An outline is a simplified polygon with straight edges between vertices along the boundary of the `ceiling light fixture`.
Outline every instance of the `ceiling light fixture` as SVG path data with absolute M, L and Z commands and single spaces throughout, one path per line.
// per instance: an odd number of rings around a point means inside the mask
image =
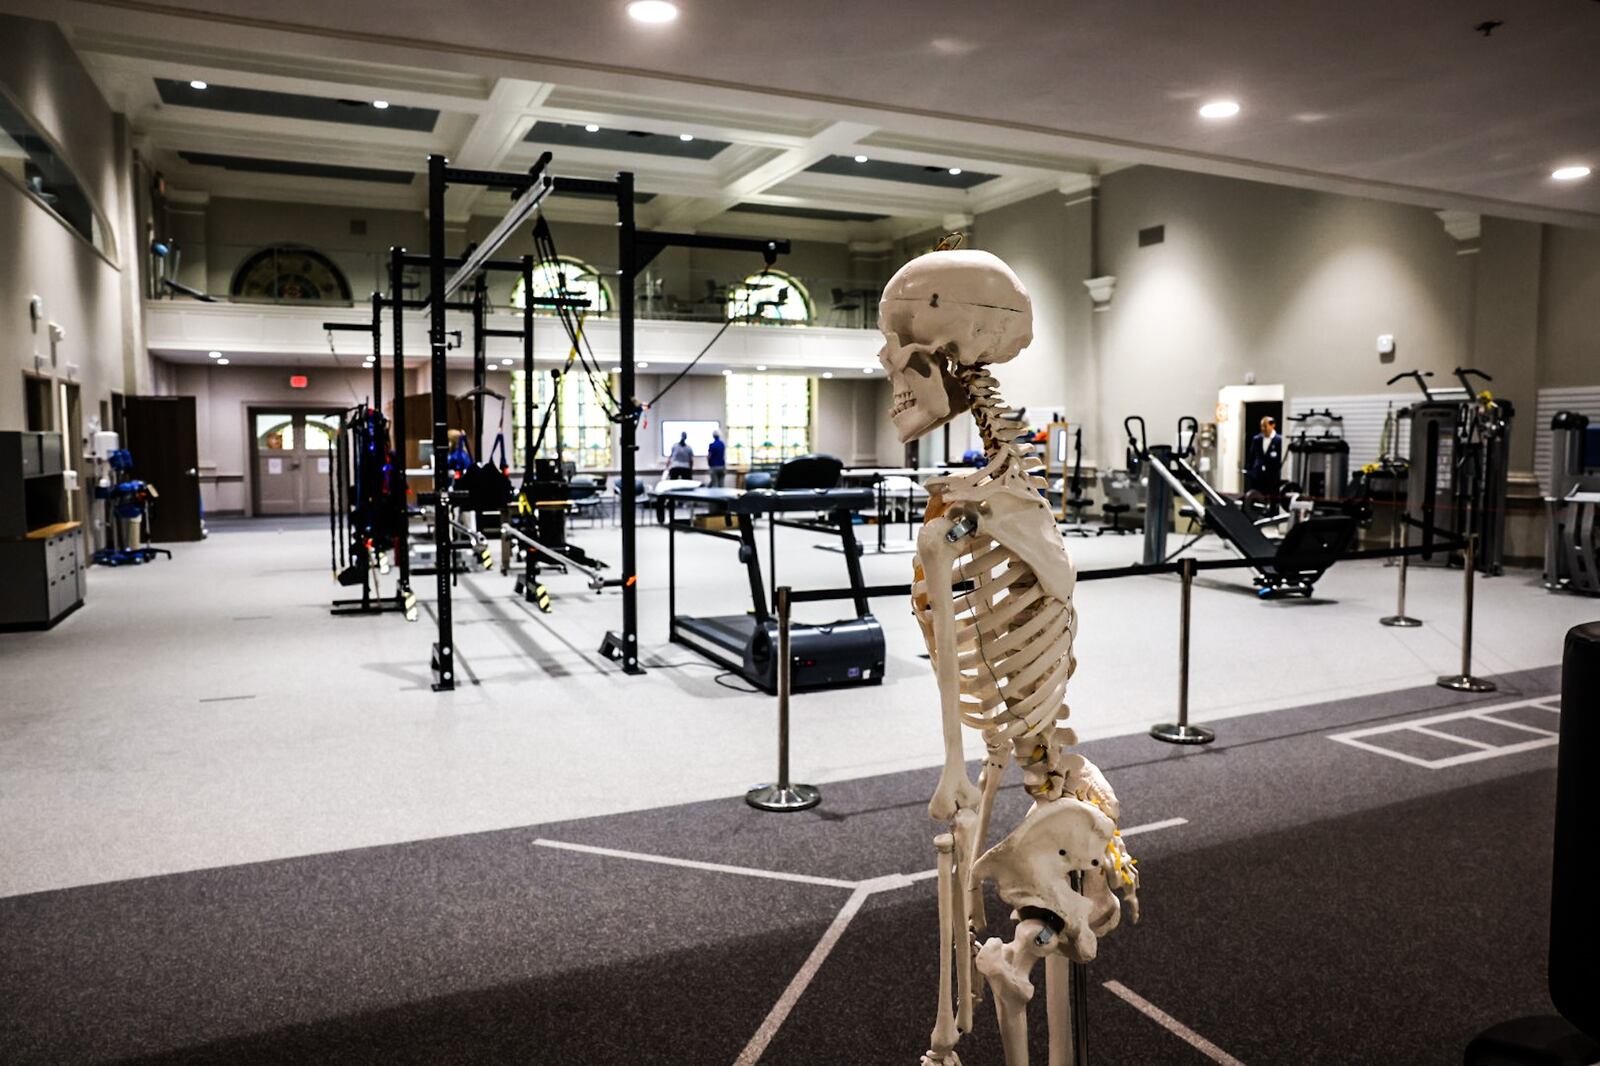
M 763 372 L 767 371 L 768 367 L 767 365 L 758 365 L 754 368 L 759 372 Z
M 222 357 L 222 352 L 213 350 L 208 352 L 208 357 L 212 359 L 217 359 Z
M 1240 112 L 1240 106 L 1237 102 L 1230 100 L 1216 100 L 1204 104 L 1197 110 L 1200 116 L 1207 119 L 1222 119 L 1234 117 Z
M 689 133 L 681 133 L 679 136 L 680 141 L 686 142 L 690 142 L 694 140 L 694 135 Z
M 679 13 L 677 6 L 665 0 L 636 0 L 628 4 L 626 10 L 629 17 L 638 22 L 649 24 L 663 24 L 675 21 Z
M 647 369 L 651 364 L 647 361 L 640 361 L 636 362 L 636 369 Z
M 190 88 L 197 90 L 205 90 L 208 88 L 208 84 L 205 80 L 195 79 L 189 82 Z
M 1563 181 L 1575 181 L 1587 177 L 1591 174 L 1591 168 L 1583 165 L 1572 165 L 1558 168 L 1552 172 L 1551 176 L 1554 180 Z
M 500 361 L 502 366 L 508 367 L 513 365 L 513 360 L 509 358 L 504 358 Z
M 858 164 L 863 164 L 869 162 L 869 157 L 862 154 L 858 154 L 854 156 L 854 161 Z
M 230 360 L 224 357 L 225 358 L 220 358 L 215 361 L 215 365 L 229 365 Z
M 962 168 L 958 167 L 950 167 L 947 172 L 953 176 L 958 176 L 963 173 Z
M 823 372 L 821 377 L 825 379 L 832 379 L 834 376 L 832 372 Z
M 721 372 L 722 376 L 729 377 L 733 375 L 734 371 L 731 369 L 723 369 Z
M 591 133 L 596 133 L 600 131 L 600 126 L 597 124 L 585 124 L 585 131 Z
M 616 366 L 611 368 L 611 373 L 621 373 L 621 366 Z
M 387 109 L 391 106 L 388 101 L 379 99 L 372 102 L 372 106 L 376 109 L 381 110 Z
M 866 374 L 872 374 L 876 368 L 869 366 L 862 368 L 862 372 Z

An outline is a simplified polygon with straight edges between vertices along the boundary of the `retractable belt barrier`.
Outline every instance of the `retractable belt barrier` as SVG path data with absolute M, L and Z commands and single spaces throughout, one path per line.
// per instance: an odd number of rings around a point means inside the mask
M 1150 736 L 1163 742 L 1190 745 L 1209 743 L 1216 738 L 1213 730 L 1188 723 L 1189 661 L 1189 635 L 1193 577 L 1197 572 L 1252 568 L 1275 561 L 1275 557 L 1244 557 L 1213 560 L 1182 559 L 1175 562 L 1079 570 L 1075 580 L 1083 582 L 1138 576 L 1179 574 L 1182 585 L 1179 626 L 1179 685 L 1177 722 L 1152 726 Z M 1439 678 L 1439 686 L 1470 692 L 1494 691 L 1493 683 L 1471 675 L 1471 654 L 1475 535 L 1463 538 L 1453 536 L 1427 544 L 1348 551 L 1329 558 L 1329 562 L 1365 560 L 1461 550 L 1465 553 L 1463 605 L 1462 673 Z M 751 791 L 750 805 L 766 810 L 803 810 L 820 802 L 820 795 L 810 786 L 794 786 L 788 781 L 789 745 L 789 677 L 792 666 L 789 655 L 779 652 L 778 671 L 780 699 L 779 732 L 779 782 Z M 785 585 L 777 590 L 784 609 L 778 612 L 779 649 L 787 649 L 790 623 L 788 606 L 798 603 L 913 595 L 913 585 L 873 585 L 862 588 L 791 589 Z M 977 586 L 970 580 L 953 585 L 955 594 L 970 592 Z M 789 794 L 792 789 L 807 789 L 803 799 L 797 801 Z M 781 803 L 758 802 L 775 798 L 785 800 Z

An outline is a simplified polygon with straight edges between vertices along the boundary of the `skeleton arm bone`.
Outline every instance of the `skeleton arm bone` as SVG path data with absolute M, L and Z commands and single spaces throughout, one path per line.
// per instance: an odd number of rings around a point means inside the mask
M 923 587 L 932 621 L 931 657 L 934 664 L 941 703 L 945 761 L 939 784 L 929 806 L 930 818 L 948 822 L 958 809 L 970 809 L 978 805 L 979 791 L 966 774 L 963 751 L 961 701 L 954 597 L 951 579 L 953 563 L 961 551 L 949 537 L 957 528 L 958 519 L 941 513 L 927 522 L 918 536 L 918 556 L 922 571 Z M 933 510 L 935 501 L 930 499 L 929 510 Z

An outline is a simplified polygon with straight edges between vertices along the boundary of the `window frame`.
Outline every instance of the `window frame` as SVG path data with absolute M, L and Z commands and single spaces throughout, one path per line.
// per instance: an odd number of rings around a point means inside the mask
M 103 248 L 92 239 L 86 236 L 63 215 L 39 196 L 25 183 L 6 171 L 0 169 L 0 177 L 21 192 L 27 200 L 43 210 L 111 267 L 121 270 L 119 247 L 116 233 L 98 200 L 80 176 L 80 169 L 65 150 L 61 144 L 5 86 L 0 85 L 0 95 L 9 107 L 27 123 L 33 131 L 63 163 L 71 173 L 101 229 L 107 247 Z
M 724 300 L 723 314 L 724 320 L 742 324 L 790 326 L 809 325 L 815 321 L 815 306 L 808 289 L 799 278 L 789 272 L 773 268 L 766 268 L 741 279 L 737 285 L 730 287 Z M 735 316 L 733 312 L 735 305 L 734 292 L 751 292 L 751 283 L 765 277 L 776 278 L 797 296 L 804 311 L 804 318 L 791 318 L 778 315 Z

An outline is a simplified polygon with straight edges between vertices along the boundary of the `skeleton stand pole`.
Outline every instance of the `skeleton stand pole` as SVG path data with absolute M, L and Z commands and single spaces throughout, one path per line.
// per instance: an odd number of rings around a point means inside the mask
M 789 720 L 792 662 L 790 647 L 790 586 L 781 586 L 775 590 L 774 598 L 777 617 L 777 695 L 779 716 L 778 761 L 777 783 L 757 786 L 747 792 L 746 801 L 750 806 L 767 811 L 798 811 L 808 809 L 820 804 L 820 791 L 814 786 L 789 782 Z
M 1406 596 L 1408 565 L 1408 555 L 1402 553 L 1399 558 L 1398 588 L 1396 614 L 1379 619 L 1381 624 L 1390 627 L 1408 628 L 1422 626 L 1422 621 L 1406 615 Z M 1407 531 L 1402 541 L 1409 541 L 1409 527 L 1403 527 Z
M 1473 616 L 1475 559 L 1477 534 L 1469 533 L 1466 538 L 1464 563 L 1463 621 L 1461 670 L 1459 674 L 1442 676 L 1436 681 L 1439 686 L 1462 692 L 1482 693 L 1495 691 L 1498 687 L 1491 681 L 1473 676 L 1471 670 L 1471 655 Z
M 1151 728 L 1150 733 L 1155 739 L 1174 744 L 1199 745 L 1212 742 L 1215 738 L 1214 732 L 1204 727 L 1189 725 L 1188 711 L 1190 627 L 1192 588 L 1195 566 L 1193 558 L 1180 559 L 1181 603 L 1179 634 L 1179 710 L 1177 722 L 1160 724 Z

